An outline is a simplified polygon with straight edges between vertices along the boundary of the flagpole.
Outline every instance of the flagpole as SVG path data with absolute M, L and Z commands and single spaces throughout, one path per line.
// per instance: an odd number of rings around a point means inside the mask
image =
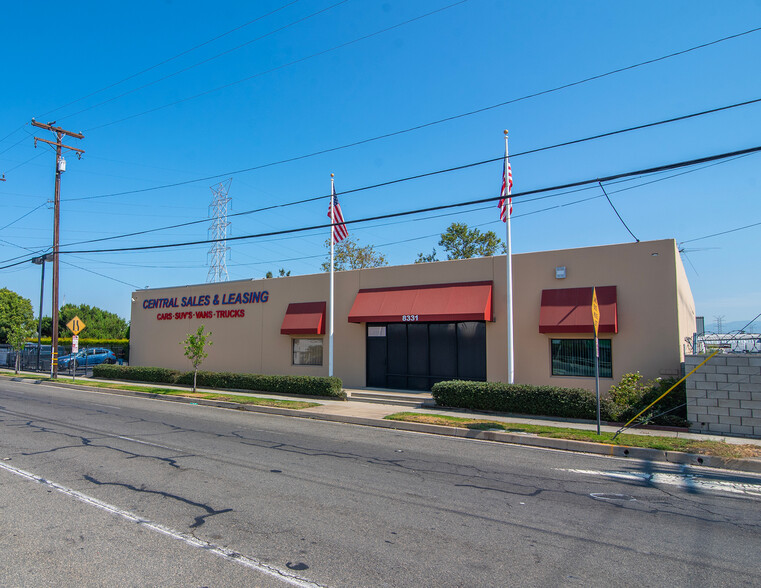
M 507 313 L 507 360 L 508 384 L 514 384 L 514 351 L 513 307 L 512 300 L 513 296 L 512 281 L 512 256 L 511 233 L 511 204 L 509 198 L 509 186 L 506 186 L 507 193 L 505 195 L 507 202 L 505 203 L 507 211 L 506 216 L 506 240 L 507 246 L 506 265 L 507 297 L 506 295 Z M 505 146 L 505 173 L 507 173 L 508 159 L 508 131 L 504 130 Z
M 333 369 L 334 365 L 333 358 L 334 317 L 334 236 L 335 216 L 334 197 L 335 193 L 334 184 L 334 174 L 331 172 L 331 192 L 329 209 L 331 222 L 330 237 L 330 281 L 329 302 L 330 306 L 329 317 L 329 342 L 328 363 L 329 377 L 333 377 Z

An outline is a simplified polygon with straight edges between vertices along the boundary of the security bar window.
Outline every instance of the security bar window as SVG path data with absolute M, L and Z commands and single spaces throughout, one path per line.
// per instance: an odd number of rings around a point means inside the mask
M 323 365 L 323 339 L 315 339 L 293 338 L 293 365 Z
M 553 376 L 568 376 L 595 377 L 595 360 L 594 339 L 551 339 L 551 372 Z M 612 378 L 612 362 L 611 339 L 599 339 L 600 352 L 599 365 L 599 375 L 603 378 Z

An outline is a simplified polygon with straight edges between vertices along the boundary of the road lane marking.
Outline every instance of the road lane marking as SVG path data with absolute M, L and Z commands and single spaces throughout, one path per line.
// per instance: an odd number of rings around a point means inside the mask
M 0 468 L 28 480 L 37 482 L 47 487 L 72 497 L 82 502 L 114 514 L 143 527 L 211 553 L 226 560 L 230 561 L 280 580 L 287 584 L 303 588 L 323 588 L 323 585 L 315 583 L 278 568 L 226 548 L 197 538 L 192 535 L 175 530 L 105 502 L 93 497 L 7 464 L 0 463 Z
M 690 491 L 712 491 L 732 493 L 751 498 L 761 498 L 761 483 L 745 483 L 711 479 L 707 479 L 700 475 L 694 474 L 651 473 L 645 472 L 615 471 L 606 471 L 575 469 L 555 468 L 559 471 L 603 477 L 611 479 L 638 482 L 646 482 L 656 486 L 661 485 L 680 486 Z
M 106 436 L 113 437 L 124 440 L 136 443 L 169 450 L 177 452 L 179 449 L 155 443 L 140 440 L 129 437 L 118 435 L 111 435 L 105 434 Z

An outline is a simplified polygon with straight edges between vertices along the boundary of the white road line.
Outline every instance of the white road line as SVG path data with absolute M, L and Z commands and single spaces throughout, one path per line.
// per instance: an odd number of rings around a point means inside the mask
M 287 584 L 304 588 L 322 588 L 322 585 L 301 578 L 289 572 L 256 560 L 237 552 L 199 539 L 193 536 L 151 521 L 135 514 L 82 493 L 7 464 L 0 463 L 0 468 L 23 478 L 40 483 L 47 487 L 72 497 L 82 502 L 106 511 L 138 524 L 143 527 L 204 550 L 224 559 L 276 578 Z
M 179 449 L 163 445 L 145 441 L 140 440 L 124 436 L 118 435 L 107 435 L 107 436 L 129 441 L 132 442 L 165 449 L 170 450 L 176 452 L 181 450 Z
M 761 483 L 744 483 L 710 479 L 706 479 L 699 475 L 687 474 L 654 473 L 622 471 L 606 471 L 556 468 L 560 471 L 630 481 L 641 482 L 645 481 L 656 486 L 661 485 L 681 486 L 692 491 L 715 491 L 736 494 L 751 498 L 761 497 Z

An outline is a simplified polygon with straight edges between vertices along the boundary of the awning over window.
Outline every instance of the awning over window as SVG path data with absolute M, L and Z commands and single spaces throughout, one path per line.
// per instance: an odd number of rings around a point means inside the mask
M 397 322 L 418 321 L 422 322 L 445 321 L 492 321 L 492 281 L 454 284 L 442 284 L 371 289 L 361 289 L 358 293 L 348 317 L 349 322 Z
M 539 333 L 594 333 L 594 327 L 591 307 L 593 287 L 583 288 L 554 289 L 542 291 L 539 329 Z M 617 333 L 617 286 L 596 287 L 597 298 L 600 311 L 599 333 Z
M 326 302 L 320 302 L 291 303 L 288 307 L 281 328 L 281 334 L 325 334 L 325 326 Z

